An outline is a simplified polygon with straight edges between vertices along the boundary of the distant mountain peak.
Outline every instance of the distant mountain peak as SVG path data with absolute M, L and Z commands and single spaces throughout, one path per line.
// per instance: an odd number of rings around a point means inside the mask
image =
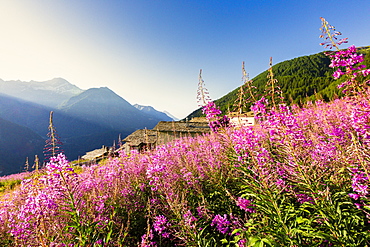
M 48 90 L 60 93 L 64 93 L 72 91 L 76 94 L 81 93 L 83 90 L 72 84 L 66 80 L 62 78 L 53 78 L 53 79 L 46 81 L 37 81 L 23 82 L 19 81 L 19 82 L 27 85 L 31 88 L 33 88 L 41 90 Z
M 174 116 L 170 113 L 167 111 L 163 111 L 163 113 L 164 113 L 175 121 L 179 121 L 180 119 Z
M 151 106 L 145 106 L 137 104 L 132 105 L 139 110 L 149 115 L 151 115 L 158 118 L 163 119 L 162 121 L 178 121 L 174 118 L 172 117 L 168 114 L 164 112 L 158 111 L 153 107 Z
M 156 111 L 152 106 L 145 106 L 137 104 L 134 104 L 133 106 L 140 110 L 145 112 Z
M 0 91 L 4 94 L 24 100 L 35 103 L 50 107 L 56 107 L 66 100 L 73 96 L 77 95 L 83 92 L 83 90 L 74 85 L 70 83 L 66 80 L 62 78 L 56 78 L 46 81 L 33 81 L 27 82 L 16 80 L 18 81 L 6 81 L 0 80 Z
M 92 88 L 88 89 L 77 95 L 70 98 L 66 103 L 68 104 L 68 102 L 73 101 L 80 100 L 86 98 L 88 98 L 90 102 L 99 102 L 100 104 L 104 103 L 115 104 L 122 104 L 126 106 L 127 107 L 133 107 L 127 101 L 113 91 L 107 87 L 101 87 L 97 88 Z

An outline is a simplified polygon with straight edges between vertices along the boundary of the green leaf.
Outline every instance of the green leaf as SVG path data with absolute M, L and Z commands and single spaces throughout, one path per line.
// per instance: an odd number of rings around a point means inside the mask
M 234 231 L 230 234 L 235 235 L 237 233 L 242 232 L 240 231 L 244 231 L 241 229 L 234 229 L 236 230 L 232 230 Z
M 248 242 L 250 246 L 255 246 L 258 241 L 259 243 L 260 239 L 261 238 L 255 237 L 251 237 L 247 240 L 250 240 Z
M 303 223 L 303 222 L 306 220 L 302 218 L 304 217 L 300 216 L 296 218 L 296 222 L 299 224 Z
M 262 242 L 267 244 L 271 246 L 272 246 L 272 244 L 269 239 L 265 238 L 264 238 L 260 240 L 262 241 Z

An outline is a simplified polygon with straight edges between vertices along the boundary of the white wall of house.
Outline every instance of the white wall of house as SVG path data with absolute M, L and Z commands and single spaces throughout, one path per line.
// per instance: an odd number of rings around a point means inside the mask
M 238 117 L 234 117 L 230 118 L 230 122 L 232 126 L 237 127 L 247 126 L 251 126 L 255 125 L 255 118 L 253 117 L 247 117 L 242 116 Z

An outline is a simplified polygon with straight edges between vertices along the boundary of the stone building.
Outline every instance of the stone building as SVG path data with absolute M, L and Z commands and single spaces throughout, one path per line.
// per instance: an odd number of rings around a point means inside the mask
M 147 149 L 151 149 L 158 145 L 161 145 L 179 138 L 184 137 L 192 137 L 206 133 L 210 133 L 210 129 L 206 121 L 202 121 L 198 118 L 192 121 L 161 121 L 151 130 L 143 129 L 137 130 L 128 136 L 123 140 L 126 143 L 122 146 L 126 153 L 136 149 L 139 152 L 144 151 Z

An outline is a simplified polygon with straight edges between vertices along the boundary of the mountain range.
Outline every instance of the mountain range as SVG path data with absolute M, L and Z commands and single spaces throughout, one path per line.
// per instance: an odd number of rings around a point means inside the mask
M 81 93 L 84 91 L 76 86 L 61 78 L 55 78 L 49 81 L 39 82 L 33 81 L 27 82 L 19 81 L 4 81 L 0 79 L 0 92 L 7 95 L 27 101 L 54 108 L 58 108 L 58 105 L 72 97 Z
M 164 119 L 163 121 L 177 121 L 179 120 L 167 112 L 161 112 L 156 110 L 151 106 L 145 106 L 137 104 L 132 105 L 139 110 L 145 113 L 154 117 Z
M 87 152 L 105 145 L 110 147 L 121 135 L 122 139 L 137 129 L 146 128 L 152 128 L 160 121 L 171 121 L 172 119 L 165 114 L 157 111 L 152 107 L 146 107 L 151 110 L 138 109 L 108 88 L 104 87 L 83 90 L 63 79 L 58 78 L 45 82 L 0 81 L 0 139 L 0 175 L 14 173 L 23 165 L 27 156 L 32 163 L 35 153 L 41 157 L 48 131 L 50 110 L 54 112 L 53 123 L 63 143 L 63 149 L 70 160 L 76 159 Z M 34 148 L 30 149 L 28 143 L 35 143 Z

